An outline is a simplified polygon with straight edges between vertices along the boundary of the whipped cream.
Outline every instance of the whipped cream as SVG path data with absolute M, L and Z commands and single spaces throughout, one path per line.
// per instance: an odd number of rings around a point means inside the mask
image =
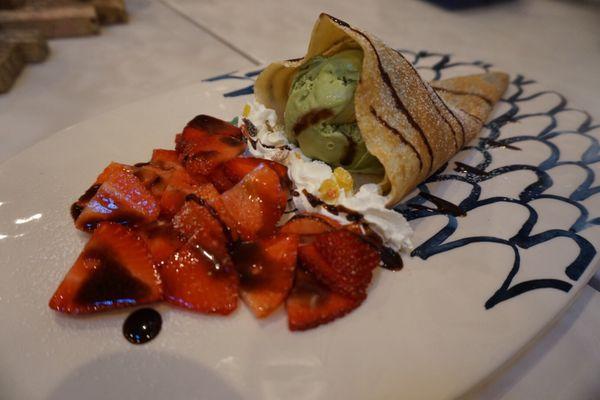
M 279 162 L 288 167 L 288 174 L 294 185 L 299 195 L 292 197 L 295 208 L 299 211 L 319 213 L 342 223 L 348 222 L 342 213 L 335 215 L 329 212 L 322 206 L 313 207 L 304 194 L 304 190 L 313 195 L 319 197 L 319 190 L 322 182 L 333 177 L 333 169 L 327 164 L 318 160 L 313 160 L 305 156 L 298 147 L 288 141 L 283 128 L 277 122 L 277 116 L 274 110 L 266 108 L 261 104 L 255 102 L 246 106 L 244 115 L 238 121 L 243 126 L 243 118 L 247 118 L 256 128 L 255 134 L 249 144 L 248 149 L 251 155 Z M 339 205 L 362 214 L 368 226 L 383 239 L 385 245 L 397 251 L 404 249 L 412 249 L 411 238 L 413 231 L 403 215 L 386 207 L 388 200 L 387 196 L 382 195 L 379 185 L 372 183 L 362 184 L 355 193 L 348 193 L 344 190 L 340 190 L 339 196 L 334 204 Z

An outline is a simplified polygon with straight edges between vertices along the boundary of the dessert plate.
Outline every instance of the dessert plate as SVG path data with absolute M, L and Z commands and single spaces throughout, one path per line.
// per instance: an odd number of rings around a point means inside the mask
M 172 147 L 173 136 L 196 114 L 205 113 L 228 120 L 241 112 L 244 103 L 252 100 L 253 81 L 259 71 L 226 73 L 205 81 L 135 103 L 65 129 L 0 165 L 0 313 L 3 325 L 0 336 L 0 399 L 142 398 L 149 399 L 330 399 L 454 398 L 466 392 L 506 364 L 536 338 L 569 305 L 597 268 L 597 250 L 600 246 L 599 146 L 600 126 L 585 112 L 571 108 L 562 96 L 513 71 L 509 89 L 479 137 L 396 208 L 410 220 L 415 232 L 413 254 L 404 256 L 405 268 L 399 272 L 377 271 L 366 302 L 350 315 L 313 330 L 294 334 L 288 330 L 283 309 L 266 320 L 256 320 L 243 305 L 231 317 L 212 317 L 157 305 L 163 317 L 163 330 L 157 338 L 141 347 L 129 344 L 120 332 L 129 310 L 78 318 L 61 315 L 47 308 L 48 300 L 81 249 L 87 237 L 73 229 L 68 207 L 111 160 L 132 163 L 148 159 L 154 147 Z M 427 80 L 490 70 L 491 66 L 483 62 L 462 62 L 443 54 L 404 51 Z M 467 214 L 461 218 L 440 212 L 418 192 L 428 192 L 460 206 Z

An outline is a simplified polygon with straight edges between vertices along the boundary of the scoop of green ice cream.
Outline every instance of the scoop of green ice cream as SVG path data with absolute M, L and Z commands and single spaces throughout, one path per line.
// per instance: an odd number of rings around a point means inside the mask
M 372 173 L 383 173 L 383 168 L 377 159 L 368 152 L 356 123 L 354 107 L 354 94 L 360 75 L 363 53 L 359 50 L 346 50 L 329 57 L 317 56 L 308 61 L 297 73 L 292 83 L 284 115 L 284 124 L 289 140 L 299 145 L 305 155 L 312 158 L 321 160 L 333 166 L 341 166 L 353 172 Z

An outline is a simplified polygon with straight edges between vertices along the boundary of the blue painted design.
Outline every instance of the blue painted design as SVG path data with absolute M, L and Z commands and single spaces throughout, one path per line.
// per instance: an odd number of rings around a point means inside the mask
M 478 152 L 483 160 L 473 167 L 485 172 L 481 173 L 468 172 L 446 173 L 449 165 L 445 165 L 418 187 L 419 192 L 431 193 L 433 184 L 444 181 L 454 181 L 470 185 L 470 193 L 457 205 L 468 214 L 475 209 L 505 202 L 523 207 L 528 213 L 527 219 L 515 235 L 507 239 L 490 236 L 475 236 L 452 240 L 452 235 L 459 229 L 461 217 L 445 214 L 436 209 L 425 206 L 426 200 L 419 193 L 394 208 L 399 212 L 411 221 L 443 215 L 448 220 L 441 229 L 416 247 L 410 255 L 425 259 L 475 243 L 492 243 L 510 248 L 514 256 L 510 271 L 500 286 L 483 304 L 487 310 L 502 302 L 531 291 L 544 288 L 567 292 L 571 289 L 573 284 L 567 280 L 578 281 L 596 255 L 596 250 L 592 244 L 579 234 L 585 229 L 600 225 L 600 217 L 591 217 L 583 201 L 600 192 L 600 186 L 592 186 L 596 177 L 591 165 L 600 162 L 600 143 L 591 133 L 596 130 L 600 134 L 600 124 L 594 124 L 588 112 L 568 107 L 566 99 L 558 93 L 551 91 L 542 91 L 525 95 L 528 86 L 536 82 L 518 74 L 512 81 L 508 96 L 500 101 L 507 107 L 507 111 L 486 124 L 488 135 L 480 138 L 476 145 L 465 146 L 460 152 Z M 521 268 L 521 252 L 557 238 L 570 239 L 578 247 L 578 254 L 564 269 L 565 279 L 542 278 L 512 283 Z M 533 142 L 546 146 L 551 154 L 537 165 L 515 164 L 488 170 L 494 158 L 488 146 L 488 140 L 509 144 Z M 539 217 L 532 203 L 541 199 L 557 201 L 576 208 L 580 215 L 568 229 L 552 229 L 532 234 Z M 493 65 L 481 61 L 467 62 L 453 62 L 451 55 L 421 51 L 399 50 L 418 69 L 430 69 L 434 74 L 435 79 L 440 79 L 444 73 L 454 68 L 468 65 L 487 73 Z M 522 190 L 516 198 L 503 197 L 481 198 L 483 183 L 515 171 L 530 171 L 537 179 Z M 585 174 L 585 180 L 566 197 L 547 192 L 553 187 L 552 170 L 562 166 L 580 168 Z M 559 147 L 552 141 L 568 135 L 575 135 L 589 139 L 589 145 L 578 160 L 562 160 Z M 534 117 L 546 117 L 550 122 L 538 132 L 525 132 L 521 135 L 502 138 L 501 130 L 505 125 Z M 526 102 L 534 101 L 542 96 L 556 96 L 556 104 L 546 111 L 527 113 L 521 111 Z M 574 130 L 560 130 L 558 119 L 562 113 L 580 113 L 584 120 Z M 260 70 L 240 75 L 229 73 L 212 78 L 206 81 L 226 80 L 253 80 Z M 226 98 L 253 94 L 253 85 L 223 94 Z
M 254 92 L 254 86 L 253 84 L 243 88 L 224 93 L 223 96 L 226 97 L 237 97 L 241 96 L 252 95 Z
M 241 75 L 236 75 L 237 71 L 233 71 L 228 73 L 222 74 L 209 78 L 203 80 L 203 82 L 212 82 L 224 80 L 247 80 L 254 81 L 254 78 L 262 72 L 263 68 L 247 72 Z

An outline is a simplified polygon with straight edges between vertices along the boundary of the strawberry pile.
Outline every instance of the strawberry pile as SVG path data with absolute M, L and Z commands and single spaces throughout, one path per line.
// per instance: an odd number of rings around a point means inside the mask
M 225 315 L 235 311 L 239 297 L 258 318 L 265 318 L 285 302 L 290 330 L 305 330 L 333 320 L 357 308 L 365 299 L 373 271 L 380 263 L 379 249 L 352 225 L 345 226 L 318 214 L 297 214 L 283 225 L 279 224 L 288 203 L 290 187 L 286 167 L 273 161 L 243 156 L 246 144 L 242 131 L 235 126 L 210 116 L 200 115 L 191 120 L 176 138 L 176 150 L 155 149 L 149 162 L 132 165 L 112 163 L 105 168 L 93 184 L 71 207 L 75 227 L 91 234 L 90 239 L 49 302 L 51 309 L 70 314 L 83 314 L 148 303 L 162 301 L 197 312 Z

